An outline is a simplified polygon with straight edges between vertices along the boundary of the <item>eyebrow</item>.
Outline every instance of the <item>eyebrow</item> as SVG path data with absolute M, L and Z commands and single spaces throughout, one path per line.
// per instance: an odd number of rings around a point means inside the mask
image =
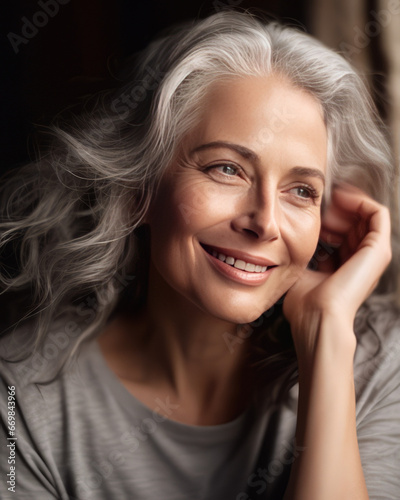
M 251 160 L 255 162 L 259 161 L 258 155 L 249 149 L 243 146 L 236 144 L 224 141 L 216 141 L 208 143 L 199 146 L 190 152 L 192 154 L 196 152 L 211 148 L 227 148 L 232 150 L 240 154 L 243 158 Z
M 243 146 L 237 144 L 224 141 L 215 141 L 208 143 L 204 144 L 197 147 L 191 151 L 191 155 L 197 152 L 212 148 L 227 148 L 232 150 L 236 152 L 244 158 L 252 161 L 256 163 L 260 163 L 260 158 L 256 153 L 249 149 Z M 292 173 L 299 176 L 304 177 L 318 177 L 325 185 L 325 177 L 322 171 L 316 168 L 300 166 L 295 166 L 289 171 Z

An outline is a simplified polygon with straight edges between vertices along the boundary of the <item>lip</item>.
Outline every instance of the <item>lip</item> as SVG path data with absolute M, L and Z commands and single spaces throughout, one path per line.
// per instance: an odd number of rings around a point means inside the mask
M 238 259 L 246 260 L 249 257 L 244 257 L 249 254 L 241 252 L 228 253 L 228 251 L 220 247 L 216 247 L 207 245 L 201 246 L 205 254 L 215 269 L 225 277 L 238 283 L 250 286 L 257 286 L 266 282 L 272 272 L 274 271 L 275 267 L 268 268 L 265 272 L 254 273 L 243 271 L 221 261 L 217 258 L 207 252 L 204 247 L 215 249 L 215 250 Z M 276 266 L 265 259 L 257 259 L 253 256 L 252 260 L 248 260 L 246 261 L 258 265 L 269 266 Z
M 214 250 L 225 255 L 230 256 L 236 259 L 239 259 L 252 264 L 257 265 L 270 267 L 272 266 L 276 266 L 277 264 L 273 262 L 262 257 L 255 256 L 239 250 L 231 249 L 210 245 L 203 243 L 199 244 L 205 249 L 209 249 Z

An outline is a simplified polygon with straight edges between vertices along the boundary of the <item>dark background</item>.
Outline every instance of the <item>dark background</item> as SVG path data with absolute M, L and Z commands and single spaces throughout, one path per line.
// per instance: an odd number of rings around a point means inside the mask
M 295 0 L 280 1 L 276 0 L 252 1 L 241 0 L 181 1 L 164 2 L 160 1 L 98 0 L 59 0 L 60 4 L 55 0 L 16 0 L 4 2 L 0 19 L 1 34 L 0 47 L 2 61 L 0 82 L 1 128 L 0 134 L 1 140 L 0 173 L 24 163 L 34 157 L 37 131 L 51 121 L 53 117 L 72 105 L 78 110 L 83 97 L 115 85 L 115 75 L 125 56 L 143 48 L 160 30 L 180 21 L 203 17 L 227 7 L 265 12 L 283 22 L 301 26 L 313 35 L 313 1 Z M 373 80 L 376 101 L 382 116 L 386 117 L 387 99 L 385 83 L 386 64 L 380 43 L 380 35 L 370 39 L 367 49 L 374 69 Z M 364 0 L 367 19 L 371 9 L 379 10 L 374 0 Z M 52 12 L 43 16 L 44 6 Z

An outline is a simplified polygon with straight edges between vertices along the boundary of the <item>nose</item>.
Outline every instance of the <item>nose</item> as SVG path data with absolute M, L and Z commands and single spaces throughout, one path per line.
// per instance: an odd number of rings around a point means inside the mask
M 243 199 L 237 216 L 232 222 L 234 230 L 241 232 L 259 240 L 272 241 L 280 238 L 280 222 L 279 205 L 276 194 L 272 189 L 268 192 L 250 193 Z

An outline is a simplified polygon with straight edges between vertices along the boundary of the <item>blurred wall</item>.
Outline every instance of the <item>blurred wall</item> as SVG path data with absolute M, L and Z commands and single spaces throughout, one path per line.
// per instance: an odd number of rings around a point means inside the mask
M 310 10 L 310 31 L 327 45 L 343 53 L 364 77 L 369 86 L 379 111 L 388 126 L 397 168 L 397 181 L 392 204 L 392 223 L 395 234 L 400 235 L 400 221 L 399 217 L 400 207 L 399 163 L 400 153 L 400 0 L 313 0 L 313 6 Z M 396 248 L 395 256 L 399 256 L 400 248 Z
M 366 79 L 381 115 L 391 129 L 392 143 L 396 158 L 399 159 L 400 125 L 400 0 L 314 0 L 314 6 L 311 17 L 310 29 L 321 41 L 344 54 Z

